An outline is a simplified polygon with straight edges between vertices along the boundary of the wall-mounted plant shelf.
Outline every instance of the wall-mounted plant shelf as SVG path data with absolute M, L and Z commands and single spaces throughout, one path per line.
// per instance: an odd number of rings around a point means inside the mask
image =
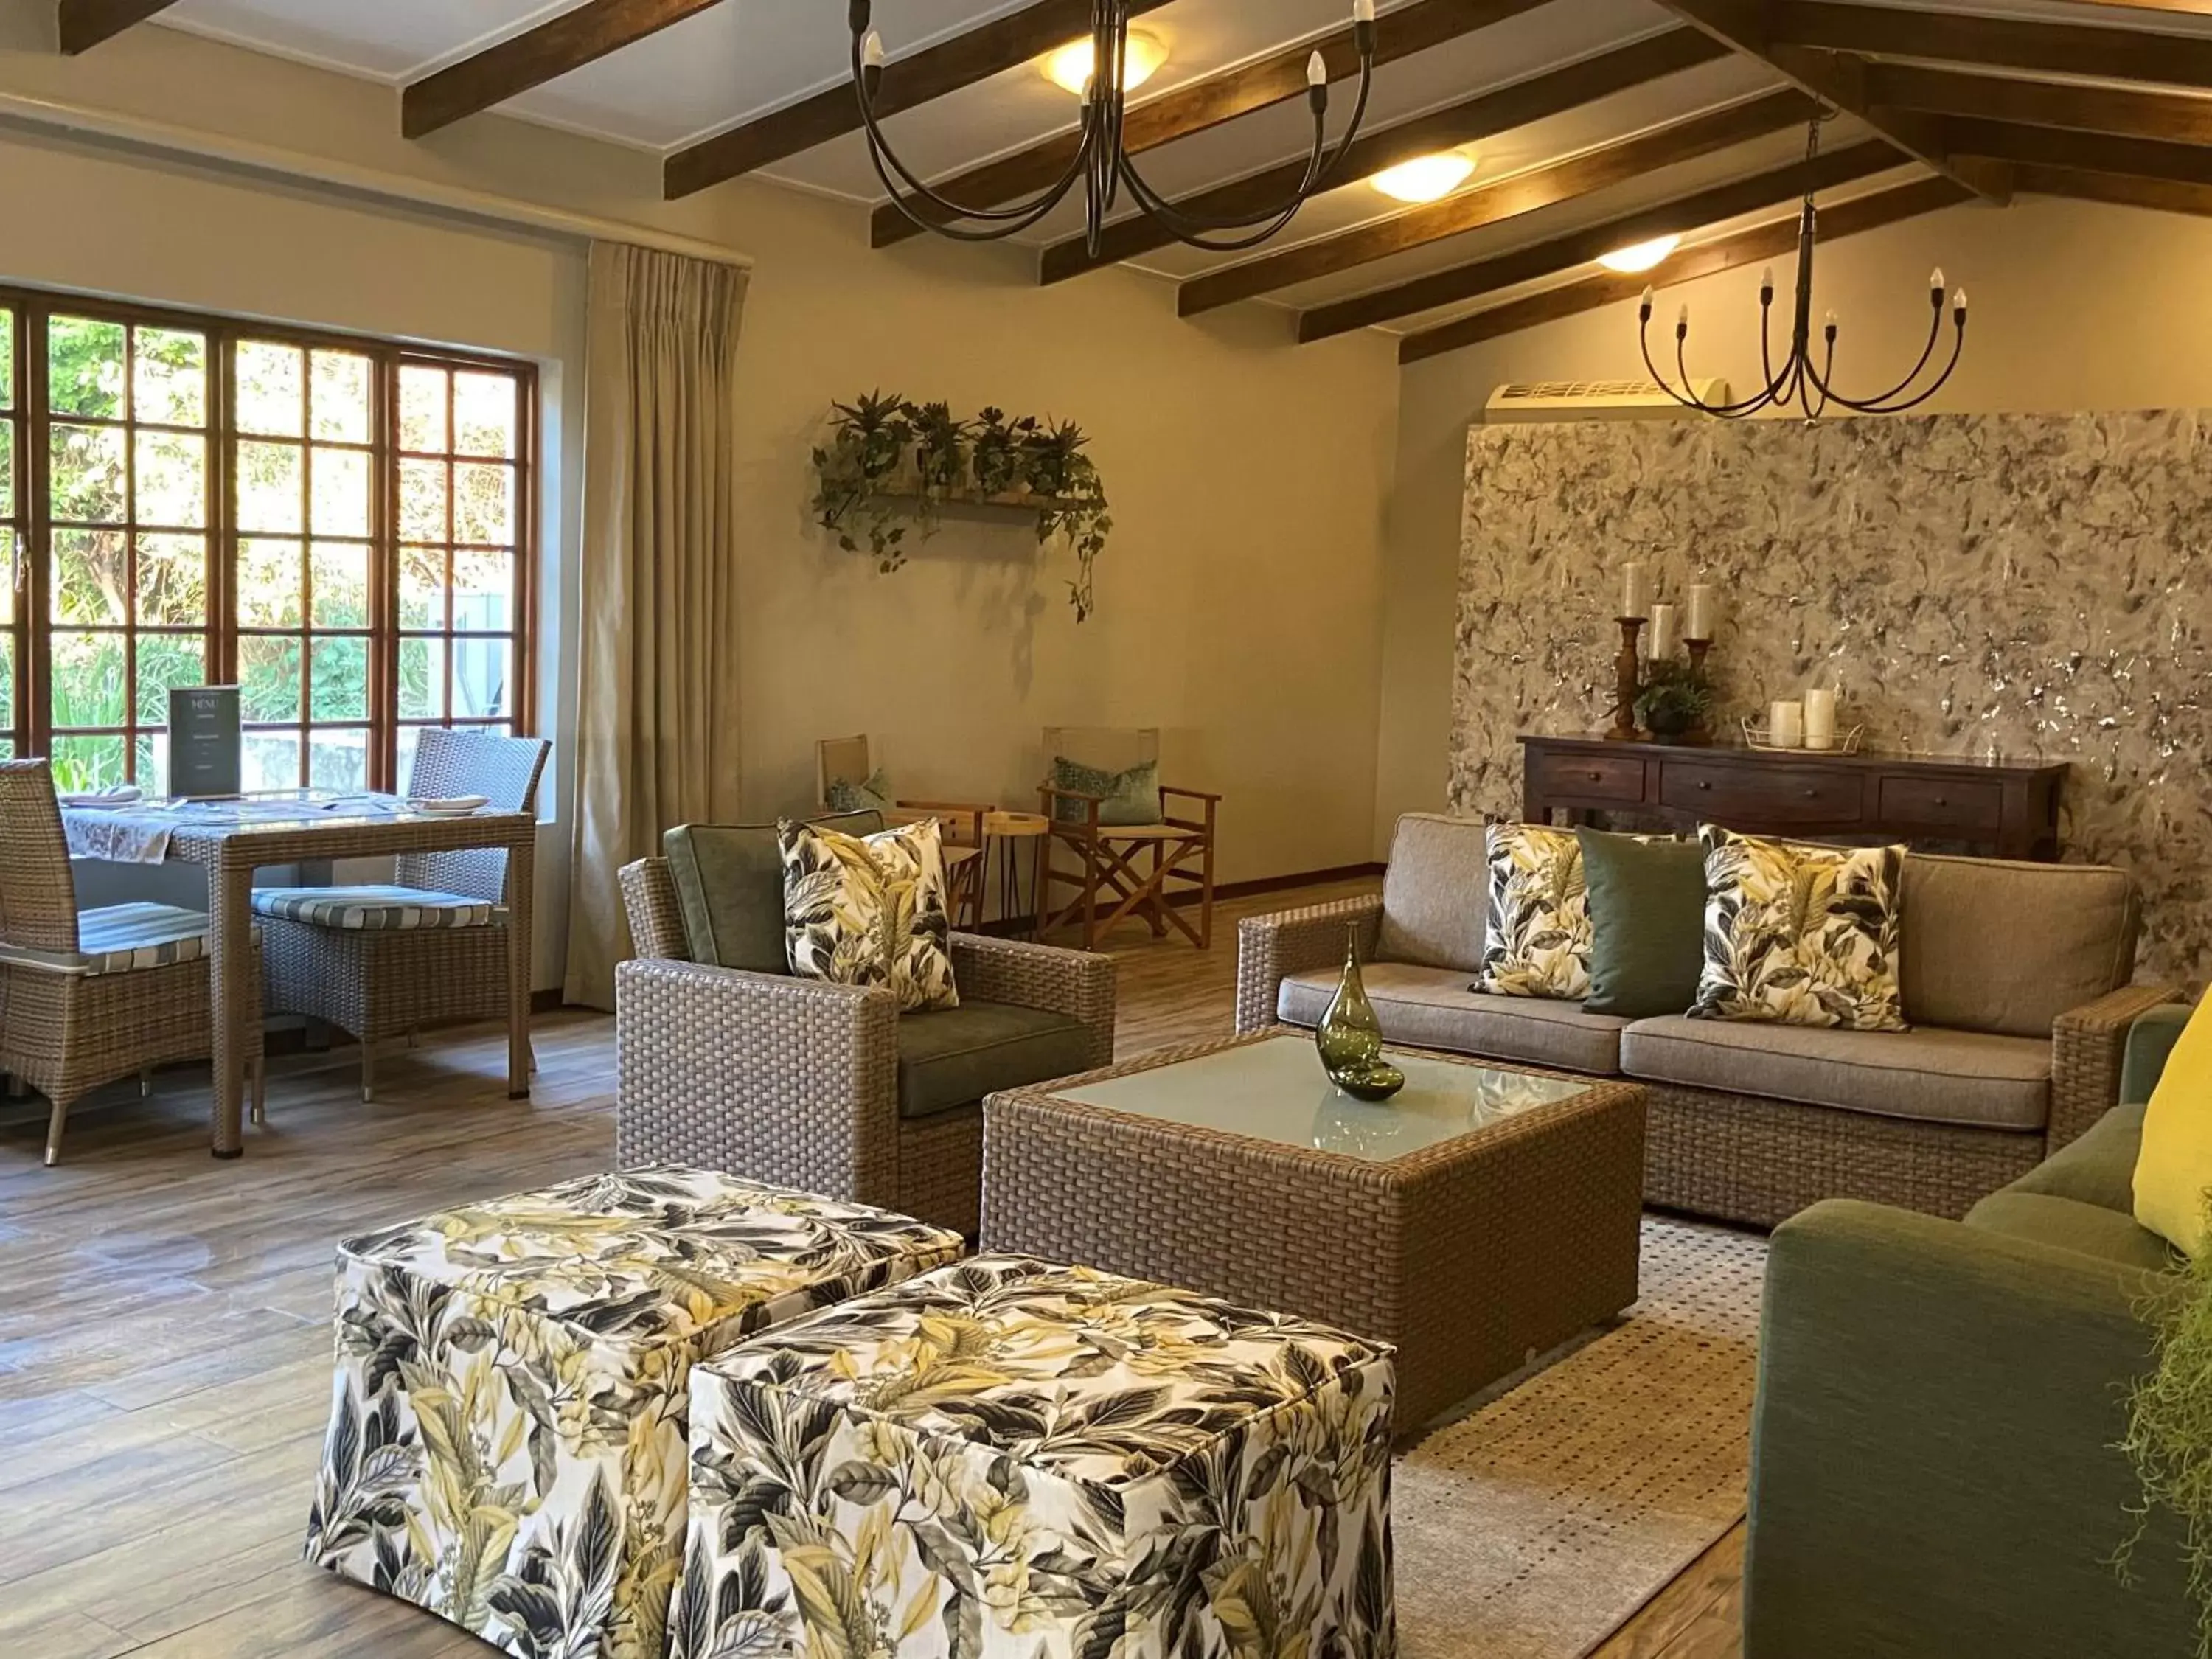
M 986 494 L 969 487 L 938 491 L 933 498 L 940 504 L 1007 509 L 1027 514 L 1043 508 L 1066 510 L 1079 505 L 1078 498 L 1062 495 L 1043 495 L 1024 489 Z M 872 492 L 876 497 L 892 500 L 920 501 L 924 495 L 920 482 L 909 479 L 886 483 Z

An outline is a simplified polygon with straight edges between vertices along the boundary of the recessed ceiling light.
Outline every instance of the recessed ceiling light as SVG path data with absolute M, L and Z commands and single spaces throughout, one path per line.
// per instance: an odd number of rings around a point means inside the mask
M 1093 42 L 1087 37 L 1069 43 L 1044 57 L 1040 65 L 1045 76 L 1071 94 L 1081 96 L 1086 90 L 1093 69 Z M 1167 61 L 1167 48 L 1157 36 L 1142 31 L 1132 31 L 1128 36 L 1126 54 L 1126 88 L 1133 91 L 1147 81 Z
M 1679 245 L 1680 236 L 1668 234 L 1621 248 L 1601 256 L 1598 262 L 1607 269 L 1625 274 L 1641 273 L 1653 269 L 1672 253 Z
M 1462 151 L 1449 150 L 1421 156 L 1376 173 L 1368 180 L 1376 190 L 1400 201 L 1418 204 L 1437 201 L 1459 187 L 1475 171 L 1476 159 Z

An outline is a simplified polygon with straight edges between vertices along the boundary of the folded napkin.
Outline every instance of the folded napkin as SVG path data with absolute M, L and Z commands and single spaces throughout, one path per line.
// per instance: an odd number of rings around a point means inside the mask
M 87 808 L 115 807 L 135 804 L 143 799 L 143 790 L 137 785 L 125 783 L 91 790 L 62 793 L 58 797 L 59 803 L 65 806 Z

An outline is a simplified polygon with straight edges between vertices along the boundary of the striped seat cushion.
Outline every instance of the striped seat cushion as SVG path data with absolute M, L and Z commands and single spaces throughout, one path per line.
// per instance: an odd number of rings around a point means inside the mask
M 493 902 L 448 893 L 392 885 L 372 885 L 257 889 L 252 896 L 254 911 L 262 916 L 324 927 L 373 931 L 399 931 L 489 926 L 501 912 Z
M 74 952 L 34 950 L 0 945 L 0 962 L 87 976 L 119 973 L 198 960 L 206 954 L 209 917 L 204 912 L 152 902 L 132 902 L 85 910 L 78 917 L 79 950 Z

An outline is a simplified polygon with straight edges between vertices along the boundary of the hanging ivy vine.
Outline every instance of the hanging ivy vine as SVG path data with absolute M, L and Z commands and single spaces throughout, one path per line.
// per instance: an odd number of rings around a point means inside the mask
M 885 574 L 905 563 L 909 529 L 924 543 L 936 533 L 945 502 L 968 501 L 1023 507 L 1034 512 L 1037 543 L 1065 542 L 1076 560 L 1076 574 L 1067 585 L 1079 623 L 1095 609 L 1094 566 L 1114 530 L 1104 485 L 1079 424 L 1025 416 L 1010 420 L 999 408 L 985 408 L 971 419 L 955 416 L 945 402 L 915 404 L 901 396 L 875 392 L 848 404 L 834 404 L 825 439 L 811 451 L 817 486 L 811 507 L 817 522 L 848 552 L 866 550 Z

